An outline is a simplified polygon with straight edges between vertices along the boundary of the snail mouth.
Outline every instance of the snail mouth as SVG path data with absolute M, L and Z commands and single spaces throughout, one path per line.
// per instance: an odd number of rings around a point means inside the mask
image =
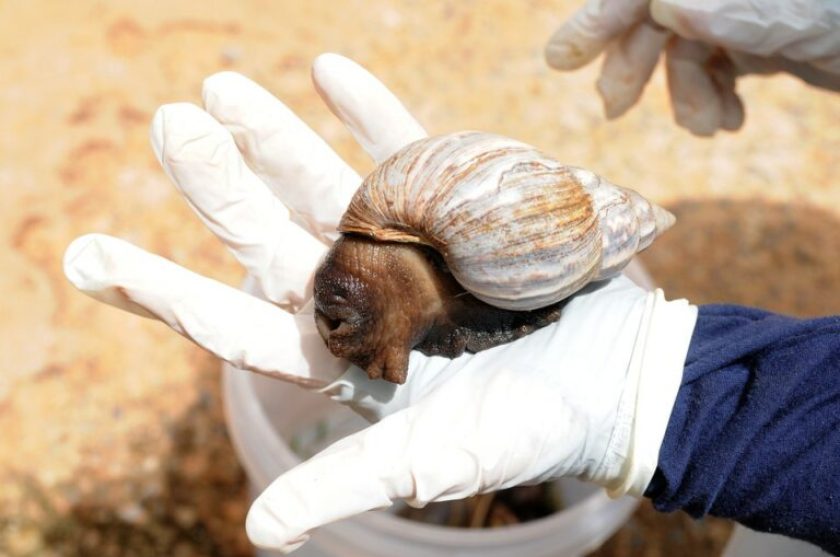
M 344 326 L 346 329 L 346 323 L 338 319 L 333 319 L 320 312 L 316 312 L 315 317 L 317 330 L 324 341 L 328 343 L 333 332 L 341 331 Z
M 326 311 L 315 309 L 315 320 L 317 329 L 332 354 L 345 359 L 364 370 L 371 379 L 383 378 L 388 381 L 402 384 L 406 379 L 406 371 L 408 364 L 408 349 L 401 349 L 376 340 L 371 334 L 365 333 L 366 329 L 362 320 L 347 307 L 340 306 Z
M 337 345 L 336 348 L 340 348 L 348 341 L 355 337 L 359 329 L 355 316 L 349 314 L 353 312 L 348 308 L 340 308 L 339 310 L 326 312 L 319 309 L 315 309 L 315 317 L 316 327 L 323 340 L 326 342 L 332 351 L 333 345 Z M 344 348 L 340 351 L 345 352 L 347 348 Z M 339 356 L 346 357 L 343 353 Z

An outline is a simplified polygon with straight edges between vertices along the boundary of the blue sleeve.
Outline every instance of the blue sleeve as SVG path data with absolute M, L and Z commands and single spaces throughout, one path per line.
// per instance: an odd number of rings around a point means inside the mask
M 701 306 L 686 361 L 684 376 L 660 451 L 658 467 L 645 494 L 659 511 L 683 510 L 696 518 L 707 514 L 733 519 L 755 530 L 772 532 L 808 541 L 840 556 L 840 316 L 807 320 L 790 318 L 742 306 Z

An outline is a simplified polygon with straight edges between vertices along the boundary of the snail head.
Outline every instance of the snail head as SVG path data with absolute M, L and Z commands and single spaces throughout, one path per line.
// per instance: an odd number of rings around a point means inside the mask
M 419 244 L 377 241 L 359 235 L 347 234 L 337 240 L 317 271 L 314 280 L 315 317 L 318 330 L 332 354 L 346 359 L 365 370 L 371 379 L 381 378 L 396 383 L 405 382 L 411 349 L 416 349 L 428 354 L 454 358 L 466 351 L 475 352 L 513 340 L 558 319 L 562 303 L 532 311 L 510 311 L 491 306 L 469 294 L 451 275 L 442 259 L 433 249 Z

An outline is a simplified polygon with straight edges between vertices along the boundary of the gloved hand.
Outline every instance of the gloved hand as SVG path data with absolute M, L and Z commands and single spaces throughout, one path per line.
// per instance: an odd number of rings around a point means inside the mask
M 546 58 L 550 66 L 560 70 L 572 70 L 585 65 L 606 49 L 606 53 L 597 86 L 608 118 L 617 118 L 637 102 L 658 61 L 661 50 L 665 49 L 667 77 L 675 119 L 678 124 L 701 136 L 711 135 L 719 129 L 737 130 L 744 121 L 744 106 L 735 91 L 736 78 L 749 73 L 765 74 L 783 71 L 797 76 L 812 85 L 840 91 L 840 3 L 817 0 L 778 1 L 772 0 L 588 0 L 585 6 L 555 32 L 546 46 Z
M 78 288 L 103 301 L 164 322 L 180 333 L 238 367 L 318 390 L 376 422 L 368 428 L 342 440 L 275 480 L 253 504 L 246 525 L 250 539 L 259 546 L 291 551 L 306 540 L 306 532 L 320 525 L 404 499 L 414 504 L 457 498 L 523 483 L 571 475 L 596 482 L 616 493 L 642 493 L 656 466 L 658 452 L 678 386 L 697 311 L 685 302 L 664 302 L 661 292 L 649 293 L 623 277 L 591 285 L 568 302 L 558 322 L 516 342 L 452 360 L 412 352 L 407 382 L 402 385 L 369 380 L 363 371 L 331 356 L 316 331 L 310 303 L 312 275 L 359 177 L 281 103 L 242 76 L 225 72 L 207 79 L 204 88 L 205 111 L 187 104 L 164 106 L 154 117 L 151 142 L 167 173 L 198 214 L 249 271 L 260 298 L 194 274 L 115 238 L 94 234 L 74 240 L 65 254 L 65 273 Z M 389 91 L 359 66 L 334 54 L 317 58 L 312 73 L 319 94 L 377 162 L 425 133 Z

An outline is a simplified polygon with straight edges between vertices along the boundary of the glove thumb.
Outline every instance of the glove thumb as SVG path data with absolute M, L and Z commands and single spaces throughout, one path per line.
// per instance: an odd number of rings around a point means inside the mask
M 364 430 L 343 439 L 276 479 L 253 503 L 246 520 L 246 529 L 249 539 L 257 546 L 289 553 L 308 541 L 308 532 L 319 526 L 367 511 L 389 507 L 395 499 L 405 499 L 414 506 L 422 506 L 429 501 L 460 497 L 478 492 L 478 476 L 475 460 L 457 450 L 421 450 L 413 441 L 413 409 L 407 409 L 393 414 Z

